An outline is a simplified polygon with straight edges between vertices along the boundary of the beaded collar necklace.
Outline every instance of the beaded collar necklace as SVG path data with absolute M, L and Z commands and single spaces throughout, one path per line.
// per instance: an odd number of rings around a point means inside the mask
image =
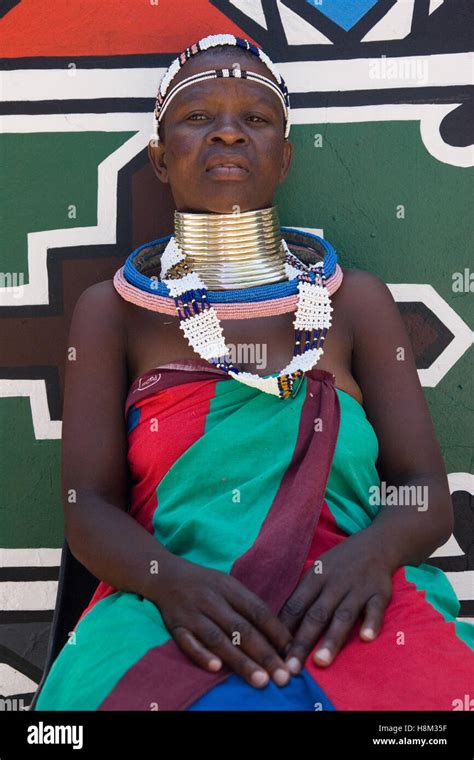
M 173 235 L 146 244 L 133 251 L 114 277 L 114 287 L 124 299 L 151 310 L 179 316 L 180 326 L 192 348 L 204 359 L 242 383 L 284 399 L 294 396 L 301 386 L 304 373 L 314 367 L 323 353 L 324 341 L 330 326 L 332 309 L 330 297 L 339 287 L 343 277 L 334 248 L 319 236 L 293 228 L 281 227 L 283 245 L 285 249 L 285 270 L 288 280 L 274 284 L 236 290 L 208 291 L 201 277 L 189 267 Z M 242 371 L 227 358 L 229 353 L 223 334 L 220 319 L 236 319 L 254 316 L 268 316 L 295 310 L 295 343 L 292 360 L 275 376 L 262 377 L 254 373 Z M 155 274 L 159 263 L 160 275 Z

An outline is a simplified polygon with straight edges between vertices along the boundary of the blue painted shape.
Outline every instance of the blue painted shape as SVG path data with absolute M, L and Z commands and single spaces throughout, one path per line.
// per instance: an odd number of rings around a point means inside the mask
M 263 690 L 251 686 L 240 676 L 236 674 L 231 675 L 224 681 L 217 685 L 186 708 L 187 711 L 308 711 L 337 710 L 307 670 L 303 669 L 299 675 L 292 677 L 286 686 L 280 687 L 271 681 Z
M 346 31 L 350 29 L 376 4 L 378 0 L 347 0 L 306 0 L 308 4 L 314 7 Z

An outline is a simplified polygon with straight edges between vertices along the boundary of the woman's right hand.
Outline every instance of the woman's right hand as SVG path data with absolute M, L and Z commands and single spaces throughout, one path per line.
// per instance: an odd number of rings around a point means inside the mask
M 180 650 L 198 665 L 209 671 L 219 671 L 223 663 L 241 676 L 251 685 L 258 688 L 266 686 L 270 677 L 280 686 L 284 686 L 292 675 L 282 657 L 292 639 L 289 630 L 260 598 L 231 575 L 193 563 L 174 554 L 172 560 L 166 563 L 166 569 L 158 573 L 153 601 L 157 604 L 169 631 Z

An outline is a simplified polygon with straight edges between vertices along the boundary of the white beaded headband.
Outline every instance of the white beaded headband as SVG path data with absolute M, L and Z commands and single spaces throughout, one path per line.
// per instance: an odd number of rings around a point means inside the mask
M 180 92 L 183 88 L 204 80 L 215 78 L 244 78 L 261 83 L 270 88 L 277 94 L 281 101 L 284 110 L 285 120 L 285 127 L 284 138 L 287 139 L 290 131 L 290 105 L 289 94 L 285 82 L 268 56 L 260 49 L 245 39 L 226 34 L 210 35 L 193 44 L 175 58 L 161 80 L 156 100 L 154 114 L 154 139 L 159 142 L 158 128 L 165 111 L 174 96 Z M 244 70 L 234 65 L 232 69 L 227 68 L 213 69 L 189 76 L 170 89 L 171 82 L 177 73 L 188 59 L 210 48 L 223 45 L 236 46 L 248 50 L 258 57 L 267 67 L 278 82 L 276 83 L 263 75 Z

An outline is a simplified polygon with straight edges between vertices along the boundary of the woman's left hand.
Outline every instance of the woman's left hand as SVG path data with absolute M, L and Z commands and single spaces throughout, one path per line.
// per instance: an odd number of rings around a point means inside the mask
M 363 618 L 360 635 L 363 640 L 369 641 L 375 638 L 381 629 L 384 612 L 392 596 L 392 574 L 396 568 L 389 563 L 383 546 L 372 538 L 369 527 L 349 537 L 317 558 L 279 612 L 279 617 L 293 635 L 293 639 L 286 652 L 285 659 L 291 671 L 295 674 L 301 670 L 308 656 L 318 641 L 323 631 L 327 628 L 323 638 L 314 655 L 315 664 L 323 666 L 331 664 L 341 649 L 361 614 Z

